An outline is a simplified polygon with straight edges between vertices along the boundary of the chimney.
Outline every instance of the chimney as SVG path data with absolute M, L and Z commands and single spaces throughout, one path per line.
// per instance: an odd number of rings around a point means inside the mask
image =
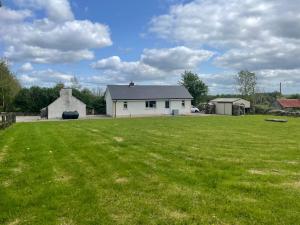
M 133 81 L 132 80 L 129 84 L 129 87 L 134 87 L 134 85 L 135 85 Z
M 62 88 L 60 91 L 60 98 L 62 98 L 64 106 L 66 111 L 70 111 L 71 110 L 70 106 L 71 107 L 72 89 L 70 88 Z
M 72 89 L 70 88 L 63 88 L 60 90 L 60 94 L 61 98 L 63 96 L 68 96 L 68 97 L 72 96 Z

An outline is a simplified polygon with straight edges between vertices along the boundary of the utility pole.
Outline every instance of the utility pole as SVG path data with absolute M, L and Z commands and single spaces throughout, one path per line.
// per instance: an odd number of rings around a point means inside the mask
M 280 81 L 280 95 L 282 95 L 282 83 Z

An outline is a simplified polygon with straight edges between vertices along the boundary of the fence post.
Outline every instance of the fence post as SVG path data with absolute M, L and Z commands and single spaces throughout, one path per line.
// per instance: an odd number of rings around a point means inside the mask
M 2 115 L 2 127 L 5 128 L 6 126 L 6 119 L 5 115 Z
M 1 117 L 0 116 L 1 119 L 0 124 L 0 128 L 3 129 L 4 129 L 4 115 L 1 115 L 0 113 Z
M 16 122 L 16 114 L 12 113 L 3 113 L 1 114 L 0 112 L 0 129 L 5 129 L 5 128 L 10 126 L 11 125 Z

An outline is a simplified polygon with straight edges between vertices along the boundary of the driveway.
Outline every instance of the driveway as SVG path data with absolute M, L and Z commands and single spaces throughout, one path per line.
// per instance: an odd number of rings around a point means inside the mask
M 38 121 L 42 118 L 39 116 L 17 116 L 16 119 L 17 124 L 19 122 L 31 122 Z
M 16 122 L 38 122 L 55 121 L 64 121 L 66 120 L 58 119 L 41 119 L 41 117 L 39 116 L 17 116 L 16 118 Z M 104 115 L 88 115 L 84 118 L 80 118 L 79 120 L 84 120 L 101 119 L 106 119 L 111 118 Z

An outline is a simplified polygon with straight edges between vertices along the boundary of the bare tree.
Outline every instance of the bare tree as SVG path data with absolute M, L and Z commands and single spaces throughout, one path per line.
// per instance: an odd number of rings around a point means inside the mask
M 71 87 L 74 89 L 79 89 L 77 90 L 81 89 L 81 85 L 79 81 L 76 76 L 73 76 L 70 81 L 71 83 Z

